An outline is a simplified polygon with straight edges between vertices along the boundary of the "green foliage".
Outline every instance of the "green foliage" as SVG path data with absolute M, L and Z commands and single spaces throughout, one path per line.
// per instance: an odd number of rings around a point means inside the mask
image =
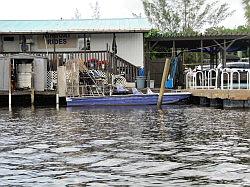
M 178 32 L 163 32 L 159 30 L 155 29 L 153 29 L 144 36 L 147 38 L 162 37 L 174 37 L 189 36 L 194 36 L 201 35 L 201 33 L 190 30 L 191 31 L 182 32 L 176 33 Z
M 242 0 L 243 5 L 245 10 L 245 17 L 247 21 L 248 26 L 250 26 L 250 0 Z
M 248 26 L 240 26 L 235 29 L 230 29 L 223 27 L 215 27 L 207 29 L 205 33 L 207 35 L 226 35 L 224 34 L 231 35 L 237 35 L 246 34 L 250 34 L 250 27 Z
M 223 27 L 213 27 L 206 29 L 205 33 L 204 34 L 197 32 L 179 32 L 181 33 L 165 32 L 165 33 L 160 31 L 160 30 L 153 29 L 145 35 L 146 38 L 165 37 L 179 37 L 183 36 L 184 37 L 193 36 L 212 35 L 241 35 L 250 34 L 250 27 L 248 26 L 238 26 L 237 28 L 233 29 L 231 29 Z
M 222 21 L 233 13 L 233 12 L 229 10 L 228 4 L 225 3 L 220 5 L 218 0 L 210 2 L 209 3 L 205 0 L 146 0 L 142 0 L 146 16 L 147 16 L 150 22 L 154 24 L 157 29 L 165 33 L 192 33 L 200 30 L 204 27 L 208 25 L 215 27 Z

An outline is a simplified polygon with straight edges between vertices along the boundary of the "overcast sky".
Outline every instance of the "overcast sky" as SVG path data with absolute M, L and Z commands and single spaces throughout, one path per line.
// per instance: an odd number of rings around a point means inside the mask
M 61 19 L 59 18 L 67 19 L 71 19 L 74 15 L 75 9 L 77 8 L 81 14 L 81 18 L 91 18 L 92 12 L 90 4 L 94 4 L 96 0 L 71 0 L 69 1 L 63 0 L 7 0 L 2 0 L 1 3 L 0 20 L 25 19 Z M 132 13 L 140 14 L 144 15 L 143 7 L 141 1 L 142 0 L 98 0 L 100 8 L 100 12 L 101 18 L 127 18 L 132 17 Z M 231 28 L 245 23 L 244 14 L 243 9 L 241 4 L 241 0 L 218 0 L 222 2 L 225 1 L 229 3 L 232 9 L 236 10 L 233 16 L 224 21 L 223 24 L 224 25 Z

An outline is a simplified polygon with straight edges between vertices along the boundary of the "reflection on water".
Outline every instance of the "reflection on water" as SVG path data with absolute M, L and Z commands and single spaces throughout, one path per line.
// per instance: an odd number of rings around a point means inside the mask
M 249 152 L 250 134 L 250 111 L 238 110 L 222 110 L 207 108 L 200 108 L 189 106 L 172 106 L 161 112 L 152 107 L 74 108 L 62 108 L 58 111 L 54 109 L 36 109 L 32 110 L 28 108 L 14 109 L 10 112 L 4 108 L 0 108 L 0 185 L 41 186 L 177 186 L 203 185 L 208 186 L 250 186 L 250 156 Z

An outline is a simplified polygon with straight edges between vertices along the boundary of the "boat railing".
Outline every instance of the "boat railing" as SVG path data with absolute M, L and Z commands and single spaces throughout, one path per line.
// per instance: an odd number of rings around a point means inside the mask
M 227 68 L 223 68 L 225 69 L 220 69 L 198 70 L 191 70 L 191 69 L 185 74 L 186 86 L 187 89 L 218 89 L 225 90 L 242 89 L 246 89 L 250 90 L 250 69 L 241 69 L 231 68 L 233 69 Z

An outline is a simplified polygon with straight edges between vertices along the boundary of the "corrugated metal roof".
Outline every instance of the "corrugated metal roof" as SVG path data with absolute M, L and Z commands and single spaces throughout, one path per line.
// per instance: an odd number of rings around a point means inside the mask
M 120 19 L 91 19 L 69 20 L 0 20 L 0 33 L 34 33 L 55 32 L 144 32 L 150 30 L 151 26 L 147 19 L 143 18 L 124 18 Z

